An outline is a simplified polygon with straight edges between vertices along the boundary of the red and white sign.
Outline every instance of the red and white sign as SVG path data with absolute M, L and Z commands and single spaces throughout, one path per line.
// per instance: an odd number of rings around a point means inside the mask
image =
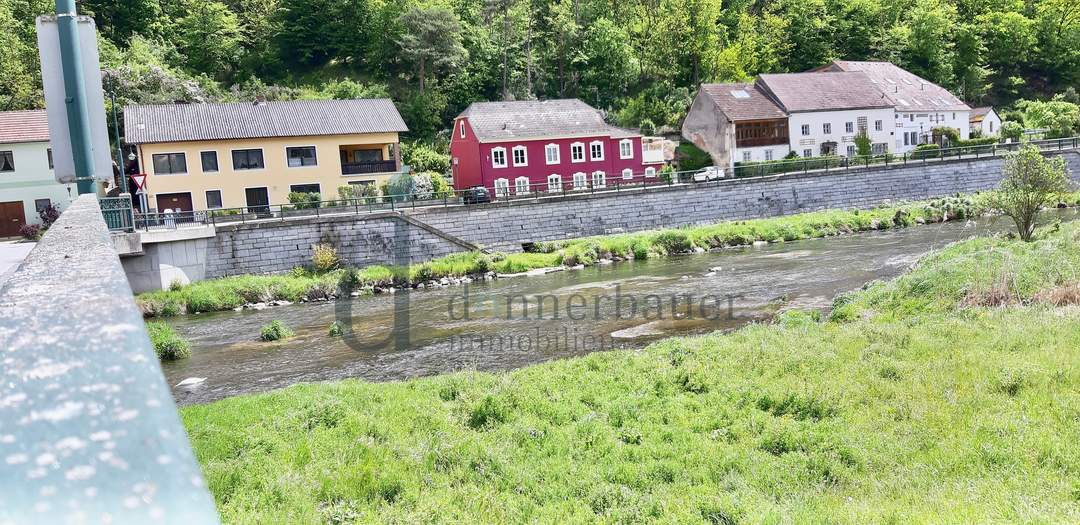
M 139 191 L 143 191 L 145 187 L 145 184 L 147 176 L 146 174 L 137 174 L 135 175 L 131 175 L 131 180 L 135 183 L 136 187 Z

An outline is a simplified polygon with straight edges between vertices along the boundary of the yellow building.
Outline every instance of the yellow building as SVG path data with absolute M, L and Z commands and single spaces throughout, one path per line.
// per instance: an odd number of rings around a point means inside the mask
M 408 130 L 392 102 L 386 98 L 369 100 L 262 102 L 226 104 L 192 104 L 128 106 L 124 111 L 126 142 L 137 146 L 141 172 L 147 175 L 145 190 L 150 211 L 197 211 L 222 208 L 240 208 L 287 204 L 289 192 L 321 193 L 323 200 L 336 200 L 339 186 L 381 184 L 401 169 L 399 134 Z

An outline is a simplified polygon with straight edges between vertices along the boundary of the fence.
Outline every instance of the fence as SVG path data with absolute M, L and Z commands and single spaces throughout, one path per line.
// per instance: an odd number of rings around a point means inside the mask
M 253 221 L 282 220 L 297 217 L 385 212 L 432 207 L 465 206 L 511 206 L 517 203 L 564 197 L 602 195 L 631 191 L 646 192 L 660 188 L 689 189 L 701 184 L 718 184 L 722 179 L 713 178 L 713 170 L 666 172 L 652 170 L 638 173 L 608 174 L 603 172 L 577 173 L 568 180 L 553 177 L 544 183 L 535 183 L 523 178 L 517 180 L 497 179 L 493 192 L 485 188 L 364 197 L 344 199 L 183 212 L 133 214 L 131 229 L 144 231 Z M 945 161 L 994 157 L 1018 150 L 1022 143 L 962 147 L 913 152 L 901 155 L 886 154 L 857 157 L 821 157 L 736 166 L 725 172 L 726 178 L 746 178 L 789 173 L 823 173 Z M 1062 151 L 1080 148 L 1080 137 L 1030 142 L 1044 151 Z M 126 223 L 114 221 L 107 218 L 111 229 L 121 230 Z

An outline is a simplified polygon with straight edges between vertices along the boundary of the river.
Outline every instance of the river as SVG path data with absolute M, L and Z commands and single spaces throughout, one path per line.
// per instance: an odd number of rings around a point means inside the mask
M 301 304 L 264 309 L 183 316 L 169 321 L 193 345 L 191 358 L 161 364 L 171 386 L 189 378 L 206 378 L 196 386 L 173 386 L 173 394 L 179 404 L 204 403 L 231 396 L 267 391 L 298 383 L 356 378 L 378 381 L 398 380 L 468 369 L 494 372 L 610 348 L 639 348 L 662 338 L 733 329 L 751 322 L 768 320 L 781 308 L 827 309 L 837 294 L 859 288 L 869 281 L 896 277 L 925 254 L 957 240 L 1011 227 L 1011 221 L 998 218 L 827 238 L 644 261 L 630 261 L 538 276 L 510 278 L 328 303 Z M 260 327 L 276 319 L 296 331 L 295 337 L 281 343 L 258 342 Z M 346 337 L 331 337 L 327 332 L 336 319 L 349 328 Z M 1068 220 L 1076 215 L 1071 210 L 1060 215 Z

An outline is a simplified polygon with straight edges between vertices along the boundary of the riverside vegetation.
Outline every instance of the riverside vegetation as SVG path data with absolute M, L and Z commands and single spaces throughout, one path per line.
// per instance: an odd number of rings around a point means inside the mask
M 991 194 L 984 193 L 968 196 L 957 196 L 859 211 L 822 211 L 782 217 L 722 223 L 710 225 L 624 234 L 538 244 L 537 253 L 487 254 L 476 252 L 456 254 L 408 267 L 371 266 L 363 268 L 338 268 L 340 261 L 322 245 L 315 252 L 315 266 L 322 270 L 298 268 L 287 275 L 247 275 L 215 279 L 139 295 L 136 300 L 147 317 L 169 317 L 186 313 L 221 311 L 239 308 L 251 303 L 290 302 L 328 300 L 342 295 L 372 293 L 396 287 L 414 286 L 456 279 L 483 277 L 490 272 L 505 274 L 522 273 L 533 269 L 563 266 L 593 265 L 604 259 L 619 260 L 642 259 L 752 244 L 756 242 L 783 242 L 865 231 L 907 227 L 917 224 L 966 219 L 989 213 Z M 1080 194 L 1069 194 L 1062 199 L 1067 206 L 1080 203 Z
M 393 383 L 344 382 L 308 385 L 181 409 L 181 415 L 225 523 L 506 522 L 905 523 L 1080 522 L 1080 416 L 1080 223 L 1050 227 L 1028 244 L 1005 236 L 967 240 L 925 257 L 906 275 L 839 297 L 829 319 L 797 310 L 732 333 L 665 340 L 640 351 L 618 351 L 547 363 L 502 374 L 465 373 Z M 886 220 L 895 210 L 847 215 L 847 221 Z M 691 243 L 714 237 L 692 234 Z

